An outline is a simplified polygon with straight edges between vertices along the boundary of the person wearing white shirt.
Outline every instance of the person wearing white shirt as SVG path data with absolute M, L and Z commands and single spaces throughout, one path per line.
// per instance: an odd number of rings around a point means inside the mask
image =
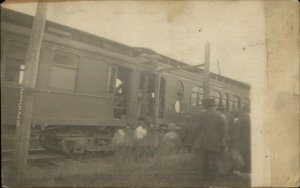
M 135 156 L 136 160 L 138 160 L 143 156 L 145 147 L 144 144 L 144 140 L 147 134 L 147 129 L 146 119 L 144 117 L 140 117 L 138 121 L 138 126 L 135 130 L 134 132 L 135 140 Z

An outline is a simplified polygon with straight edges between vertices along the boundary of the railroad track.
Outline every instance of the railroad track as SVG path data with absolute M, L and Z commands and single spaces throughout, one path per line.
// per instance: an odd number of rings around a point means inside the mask
M 78 158 L 87 160 L 100 157 L 104 157 L 104 158 L 112 156 L 115 153 L 111 152 L 90 152 L 80 155 L 67 155 L 61 152 L 57 151 L 50 151 L 43 149 L 30 149 L 28 152 L 28 156 L 27 160 L 30 161 L 38 161 L 54 159 L 68 159 L 66 158 L 73 159 L 78 159 Z M 10 162 L 13 158 L 14 150 L 2 150 L 1 153 L 1 161 L 4 162 Z
M 61 158 L 65 156 L 57 152 L 50 152 L 43 149 L 30 149 L 28 152 L 28 156 L 27 160 L 41 160 L 50 159 Z M 2 150 L 1 153 L 1 161 L 4 162 L 8 162 L 12 160 L 13 158 L 14 150 Z

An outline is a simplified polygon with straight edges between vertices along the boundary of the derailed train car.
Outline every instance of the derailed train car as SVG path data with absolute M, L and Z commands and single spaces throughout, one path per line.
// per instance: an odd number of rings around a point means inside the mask
M 44 148 L 62 150 L 67 153 L 81 153 L 85 151 L 109 150 L 111 139 L 116 128 L 129 124 L 134 126 L 139 116 L 145 116 L 153 119 L 158 127 L 172 121 L 180 121 L 185 113 L 195 113 L 202 108 L 203 90 L 203 71 L 199 69 L 179 69 L 188 65 L 145 48 L 136 48 L 128 46 L 59 24 L 47 21 L 40 56 L 36 86 L 34 90 L 34 99 L 32 119 L 32 126 L 43 128 L 40 135 L 40 143 Z M 1 130 L 15 130 L 19 106 L 20 91 L 25 65 L 25 59 L 33 18 L 34 17 L 2 8 L 1 15 Z M 216 74 L 210 73 L 210 93 L 218 105 L 224 105 L 227 111 L 239 111 L 242 105 L 250 103 L 249 98 L 250 86 L 246 84 Z M 159 69 L 178 67 L 176 70 L 160 72 Z

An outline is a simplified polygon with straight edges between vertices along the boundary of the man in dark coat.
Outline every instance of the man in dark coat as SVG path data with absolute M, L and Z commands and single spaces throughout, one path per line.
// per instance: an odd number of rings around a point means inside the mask
M 193 125 L 191 121 L 191 116 L 187 115 L 185 115 L 183 123 L 179 124 L 180 129 L 181 143 L 181 147 L 187 150 L 187 151 L 189 154 L 192 150 L 192 143 L 193 129 Z
M 215 109 L 214 100 L 210 99 L 203 100 L 203 104 L 206 109 L 204 112 L 199 115 L 198 123 L 198 127 L 196 129 L 196 135 L 193 146 L 195 156 L 195 160 L 199 175 L 205 178 L 213 180 L 217 171 L 216 160 L 218 155 L 222 149 L 222 143 L 224 136 L 224 122 L 222 118 L 219 113 Z
M 249 112 L 250 114 L 250 108 L 248 105 L 244 105 L 246 106 L 243 106 L 242 110 L 238 118 L 236 118 L 234 124 L 232 132 L 233 148 L 234 149 L 239 152 L 242 157 L 244 160 L 245 164 L 243 168 L 241 170 L 246 173 L 250 173 L 251 167 L 251 122 Z

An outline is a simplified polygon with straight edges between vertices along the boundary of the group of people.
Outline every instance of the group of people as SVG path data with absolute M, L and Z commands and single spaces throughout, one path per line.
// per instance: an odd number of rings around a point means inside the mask
M 191 143 L 194 156 L 194 165 L 201 177 L 209 179 L 215 179 L 217 175 L 222 174 L 231 173 L 236 170 L 249 174 L 251 167 L 251 162 L 250 158 L 251 154 L 250 139 L 250 131 L 251 133 L 250 125 L 251 123 L 249 114 L 250 110 L 248 105 L 244 105 L 238 115 L 229 112 L 225 112 L 225 108 L 221 106 L 216 107 L 213 99 L 204 99 L 203 104 L 205 110 L 199 114 L 194 120 L 194 125 L 192 130 L 193 134 Z
M 132 161 L 138 161 L 143 159 L 147 156 L 153 155 L 155 146 L 154 136 L 154 126 L 151 121 L 151 120 L 145 117 L 140 117 L 138 120 L 138 126 L 136 127 L 131 126 L 128 124 L 125 128 L 121 128 L 116 131 L 113 137 L 112 141 L 112 145 L 117 153 L 116 157 L 118 158 L 117 163 L 123 164 Z
M 203 102 L 205 109 L 194 117 L 187 115 L 182 123 L 169 123 L 166 128 L 160 139 L 157 139 L 154 127 L 150 120 L 144 117 L 139 118 L 138 126 L 134 128 L 130 126 L 118 130 L 115 134 L 113 140 L 113 145 L 118 148 L 115 150 L 120 153 L 117 155 L 119 163 L 125 163 L 132 159 L 136 161 L 143 159 L 147 156 L 154 154 L 155 148 L 159 146 L 155 156 L 166 156 L 182 151 L 186 151 L 192 154 L 193 158 L 191 162 L 196 172 L 201 177 L 209 179 L 213 179 L 219 174 L 230 173 L 234 170 L 242 171 L 246 173 L 250 173 L 251 166 L 250 159 L 250 119 L 249 115 L 250 111 L 249 106 L 244 105 L 239 115 L 234 115 L 229 112 L 225 112 L 224 106 L 216 106 L 213 99 L 204 99 Z

